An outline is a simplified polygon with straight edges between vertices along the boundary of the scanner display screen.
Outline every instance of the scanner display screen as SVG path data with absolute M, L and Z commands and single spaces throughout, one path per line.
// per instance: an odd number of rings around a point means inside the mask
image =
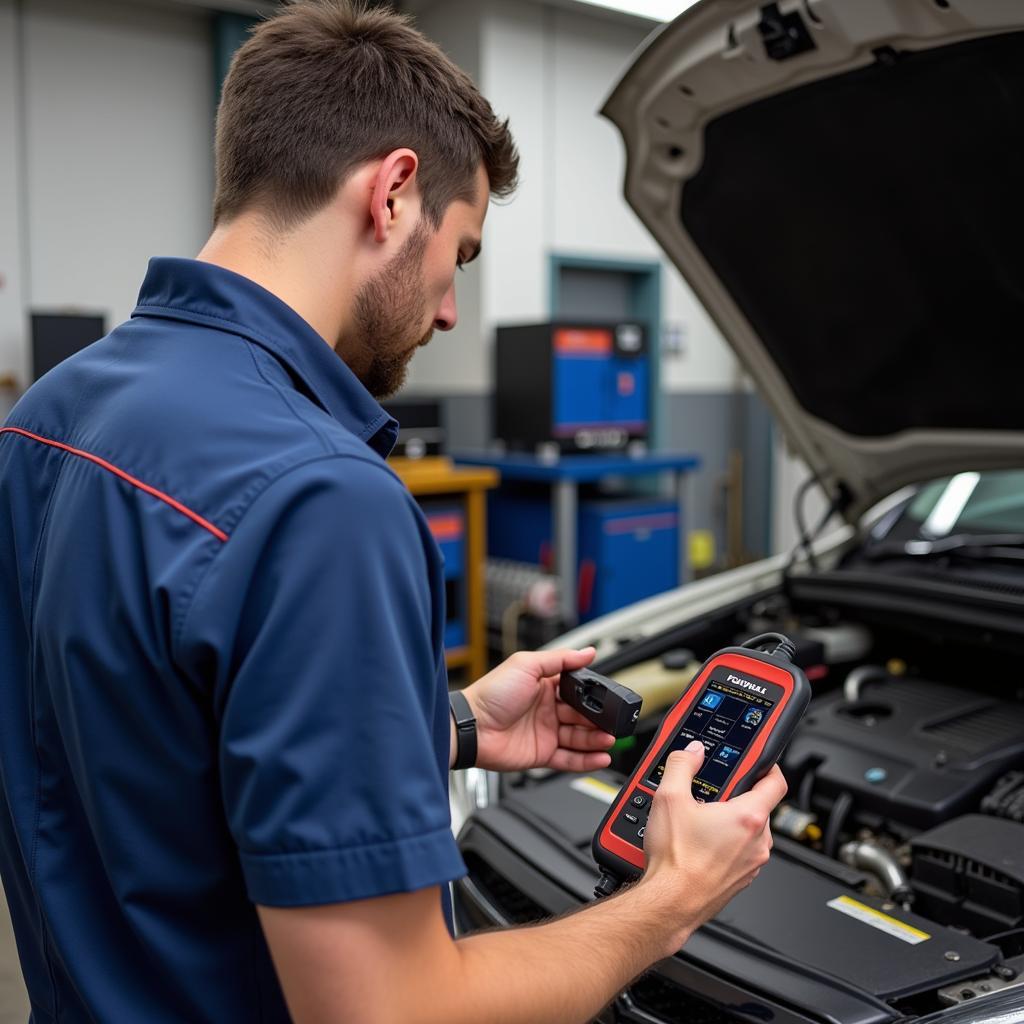
M 645 780 L 648 785 L 656 788 L 661 781 L 668 755 L 673 751 L 684 749 L 694 738 L 703 741 L 706 752 L 705 761 L 694 780 L 692 790 L 695 799 L 705 802 L 714 800 L 725 786 L 745 753 L 766 721 L 775 702 L 746 689 L 713 679 L 686 718 L 672 741 L 665 749 Z

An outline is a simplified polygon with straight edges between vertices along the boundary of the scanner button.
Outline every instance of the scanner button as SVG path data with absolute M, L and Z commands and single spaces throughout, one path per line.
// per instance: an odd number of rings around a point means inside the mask
M 647 801 L 646 797 L 638 793 L 632 797 L 632 804 L 640 809 L 646 805 Z
M 638 820 L 637 816 L 626 812 L 623 816 L 626 821 L 632 824 L 637 824 Z

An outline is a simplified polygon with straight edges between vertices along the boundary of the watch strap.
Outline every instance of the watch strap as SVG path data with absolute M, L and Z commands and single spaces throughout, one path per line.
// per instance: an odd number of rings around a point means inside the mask
M 463 769 L 475 766 L 478 748 L 476 720 L 465 695 L 456 689 L 449 692 L 450 709 L 456 728 L 456 751 L 453 769 Z

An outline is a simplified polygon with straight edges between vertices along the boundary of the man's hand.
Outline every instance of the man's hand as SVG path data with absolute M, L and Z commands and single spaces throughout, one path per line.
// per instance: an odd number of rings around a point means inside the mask
M 587 771 L 606 767 L 610 762 L 608 751 L 616 738 L 596 727 L 558 698 L 557 689 L 561 671 L 583 668 L 592 661 L 595 653 L 593 647 L 580 651 L 565 649 L 537 652 L 519 652 L 463 691 L 477 719 L 478 745 L 477 766 L 492 770 L 523 770 L 535 767 L 549 767 L 560 770 Z
M 770 813 L 786 794 L 787 784 L 777 765 L 748 792 L 723 802 L 699 803 L 692 795 L 691 784 L 705 757 L 704 745 L 694 740 L 685 750 L 669 754 L 665 772 L 654 799 L 643 845 L 648 866 L 639 887 L 657 891 L 668 915 L 687 924 L 679 934 L 671 937 L 663 955 L 675 952 L 697 925 L 713 917 L 731 898 L 752 882 L 768 858 L 772 843 L 769 825 Z
M 260 917 L 294 1024 L 335 1024 L 342 1020 L 363 1024 L 579 1024 L 593 1019 L 614 995 L 651 964 L 677 951 L 688 936 L 752 879 L 768 856 L 767 816 L 786 791 L 777 767 L 748 793 L 722 803 L 698 804 L 691 795 L 690 783 L 704 756 L 691 751 L 671 754 L 653 806 L 645 838 L 648 868 L 642 880 L 612 897 L 589 904 L 578 913 L 528 928 L 483 931 L 453 943 L 445 925 L 438 888 L 341 904 L 292 908 L 259 908 Z M 556 652 L 551 655 L 526 655 L 526 659 L 573 655 L 572 665 L 585 665 L 590 653 Z M 536 685 L 555 670 L 541 666 Z

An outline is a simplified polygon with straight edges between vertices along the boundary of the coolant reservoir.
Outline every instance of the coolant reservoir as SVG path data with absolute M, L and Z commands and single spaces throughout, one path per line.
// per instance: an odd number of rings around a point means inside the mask
M 643 704 L 641 721 L 668 708 L 678 697 L 699 671 L 701 664 L 689 650 L 672 650 L 655 659 L 648 660 L 614 672 L 615 681 L 627 686 L 642 696 Z

